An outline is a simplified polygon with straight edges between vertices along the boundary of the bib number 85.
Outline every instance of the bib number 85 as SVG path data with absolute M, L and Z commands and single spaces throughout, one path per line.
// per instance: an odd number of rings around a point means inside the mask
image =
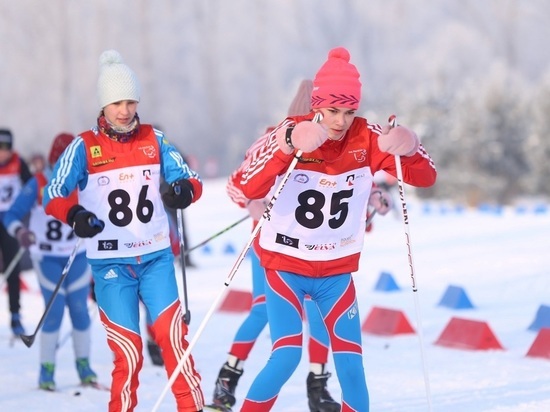
M 314 229 L 318 228 L 323 224 L 324 220 L 322 209 L 327 201 L 324 193 L 312 189 L 302 192 L 298 197 L 299 206 L 295 209 L 295 218 L 299 224 L 309 229 Z M 353 195 L 353 189 L 349 189 L 333 193 L 330 200 L 330 215 L 335 217 L 328 219 L 328 224 L 331 229 L 336 229 L 342 226 L 346 219 L 349 212 L 349 203 L 342 201 L 349 198 Z

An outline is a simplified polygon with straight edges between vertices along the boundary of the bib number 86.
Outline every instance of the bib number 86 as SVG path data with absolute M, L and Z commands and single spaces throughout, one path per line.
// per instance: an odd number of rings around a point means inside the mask
M 109 220 L 115 225 L 119 227 L 124 227 L 131 223 L 134 215 L 133 211 L 129 207 L 131 198 L 127 191 L 120 189 L 116 189 L 111 192 L 108 197 L 108 202 L 111 208 L 109 215 Z M 147 223 L 151 220 L 154 210 L 153 203 L 149 200 L 147 198 L 148 185 L 143 185 L 139 194 L 138 201 L 135 213 L 140 222 Z

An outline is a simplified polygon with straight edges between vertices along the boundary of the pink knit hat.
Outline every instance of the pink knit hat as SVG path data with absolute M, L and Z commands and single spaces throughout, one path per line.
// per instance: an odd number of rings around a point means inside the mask
M 361 83 L 359 79 L 360 76 L 356 68 L 353 64 L 349 63 L 350 57 L 349 51 L 342 47 L 331 49 L 328 55 L 328 59 L 319 70 L 316 75 L 313 82 L 313 90 L 311 100 L 311 104 L 312 108 L 334 107 L 343 107 L 353 109 L 358 109 L 361 96 Z

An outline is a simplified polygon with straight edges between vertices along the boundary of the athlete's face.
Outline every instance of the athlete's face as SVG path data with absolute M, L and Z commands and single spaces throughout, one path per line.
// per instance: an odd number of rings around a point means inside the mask
M 2 144 L 1 146 L 0 144 L 0 164 L 3 164 L 7 162 L 11 157 L 13 153 L 11 149 L 9 149 L 7 145 Z
M 352 109 L 340 107 L 331 107 L 329 108 L 323 108 L 319 109 L 323 116 L 321 123 L 328 128 L 328 138 L 332 140 L 340 140 L 345 134 L 351 125 L 357 112 Z
M 124 100 L 118 102 L 112 103 L 104 107 L 103 112 L 107 120 L 112 124 L 116 126 L 126 126 L 130 124 L 134 118 L 137 110 L 138 102 L 130 100 Z

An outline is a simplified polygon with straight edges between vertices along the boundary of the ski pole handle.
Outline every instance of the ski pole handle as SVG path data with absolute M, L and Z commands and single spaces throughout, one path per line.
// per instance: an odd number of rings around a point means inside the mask
M 97 227 L 103 229 L 104 229 L 105 223 L 95 216 L 91 216 L 88 220 L 88 224 L 92 227 Z

